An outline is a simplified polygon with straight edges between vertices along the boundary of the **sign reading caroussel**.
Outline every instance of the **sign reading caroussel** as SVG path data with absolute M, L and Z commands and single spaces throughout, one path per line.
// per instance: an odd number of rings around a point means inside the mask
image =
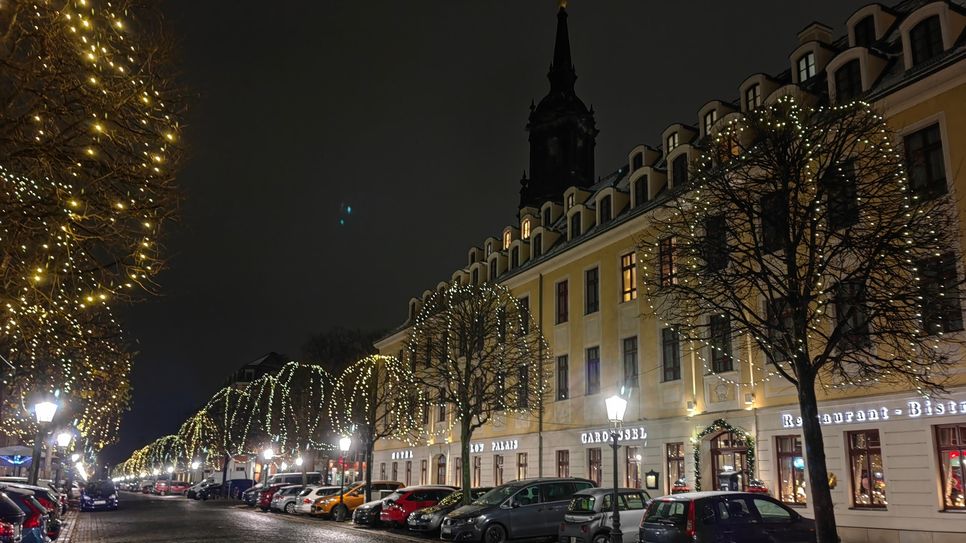
M 618 442 L 629 441 L 639 441 L 646 440 L 647 434 L 644 425 L 637 427 L 629 427 L 617 429 L 618 437 Z M 581 444 L 609 443 L 612 439 L 610 434 L 615 430 L 597 430 L 580 433 Z

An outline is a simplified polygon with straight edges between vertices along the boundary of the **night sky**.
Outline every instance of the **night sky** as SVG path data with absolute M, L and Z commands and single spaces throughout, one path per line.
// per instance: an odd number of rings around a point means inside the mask
M 124 322 L 140 353 L 133 368 L 134 404 L 122 423 L 120 444 L 108 450 L 105 461 L 114 463 L 161 435 L 172 433 L 215 392 L 234 369 L 272 350 L 297 358 L 308 335 L 332 326 L 391 328 L 405 320 L 407 301 L 464 265 L 467 249 L 515 221 L 521 173 L 528 166 L 526 123 L 529 103 L 546 94 L 556 21 L 556 0 L 453 0 L 281 2 L 170 0 L 163 4 L 169 30 L 179 38 L 183 81 L 195 95 L 184 134 L 190 157 L 179 178 L 186 196 L 181 221 L 168 231 L 169 268 L 160 278 L 163 295 L 123 310 Z M 844 21 L 867 0 L 657 2 L 640 0 L 571 0 L 568 10 L 578 95 L 597 111 L 597 176 L 617 170 L 636 143 L 659 145 L 660 134 L 671 122 L 697 123 L 697 110 L 710 99 L 735 100 L 741 80 L 755 72 L 777 73 L 789 67 L 787 56 L 797 45 L 796 33 L 815 19 L 832 26 L 836 37 L 844 32 Z

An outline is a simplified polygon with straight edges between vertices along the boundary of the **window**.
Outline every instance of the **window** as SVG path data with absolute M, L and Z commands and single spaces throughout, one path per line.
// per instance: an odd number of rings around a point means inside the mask
M 659 278 L 661 286 L 670 286 L 676 282 L 675 278 L 674 247 L 674 242 L 673 237 L 668 237 L 660 240 L 658 249 L 659 255 Z
M 784 507 L 771 501 L 760 498 L 751 498 L 754 507 L 758 512 L 764 524 L 783 524 L 793 521 L 792 513 Z
M 642 488 L 640 471 L 642 457 L 640 447 L 634 446 L 625 446 L 625 485 L 629 488 Z
M 440 484 L 442 485 L 446 484 L 447 467 L 446 462 L 446 456 L 441 454 L 437 456 L 436 465 L 436 484 Z
M 517 370 L 517 408 L 522 409 L 529 407 L 529 374 L 527 366 L 520 366 Z
M 568 281 L 564 280 L 556 284 L 556 324 L 567 323 L 569 315 L 568 310 Z
M 529 239 L 531 234 L 531 222 L 529 217 L 522 222 L 521 228 L 522 234 L 522 239 Z
M 806 505 L 806 492 L 805 465 L 803 457 L 802 441 L 799 436 L 778 436 L 776 439 L 778 459 L 778 497 L 780 501 L 789 504 Z
M 503 244 L 502 246 L 503 250 L 508 250 L 512 241 L 512 236 L 510 231 L 508 229 L 503 235 Z
M 570 397 L 570 361 L 566 355 L 557 356 L 557 400 L 565 400 Z
M 429 424 L 430 420 L 430 402 L 424 402 L 421 408 L 422 410 L 422 424 L 425 426 Z
M 752 111 L 761 105 L 761 93 L 760 84 L 754 84 L 745 91 L 745 103 L 747 111 Z
M 681 379 L 680 340 L 678 331 L 668 327 L 662 329 L 662 350 L 663 372 L 663 380 L 667 382 Z
M 766 301 L 768 337 L 769 347 L 766 351 L 767 360 L 773 363 L 788 360 L 790 348 L 786 338 L 792 337 L 794 329 L 794 322 L 791 307 L 783 297 L 780 297 Z
M 519 246 L 516 246 L 511 249 L 511 268 L 515 269 L 515 268 L 519 267 L 520 263 L 520 257 Z
M 548 207 L 543 210 L 543 216 L 542 225 L 549 228 L 551 225 L 552 208 Z
M 380 479 L 386 480 L 386 463 L 380 463 L 380 472 L 379 470 L 380 475 Z
M 853 506 L 861 508 L 883 508 L 887 507 L 886 492 L 886 483 L 881 454 L 881 444 L 878 430 L 865 430 L 854 432 L 846 432 L 848 448 L 853 499 Z
M 498 275 L 498 267 L 497 260 L 498 259 L 494 258 L 489 261 L 489 278 L 490 282 L 495 282 Z
M 581 235 L 581 224 L 582 218 L 581 213 L 577 212 L 571 216 L 570 221 L 570 239 L 575 239 Z
M 860 64 L 858 59 L 854 59 L 842 65 L 835 73 L 835 82 L 836 102 L 843 103 L 852 100 L 861 94 L 863 90 L 862 86 Z
M 762 249 L 766 252 L 774 252 L 783 248 L 789 228 L 788 219 L 788 203 L 785 190 L 779 190 L 761 197 L 760 203 L 761 223 L 762 227 L 761 238 Z
M 687 183 L 688 179 L 688 169 L 687 154 L 685 153 L 675 158 L 672 165 L 672 182 L 674 187 L 680 187 Z
M 503 469 L 504 457 L 501 455 L 494 455 L 493 459 L 494 459 L 493 477 L 495 486 L 503 485 L 504 480 L 503 473 Z
M 875 23 L 874 16 L 868 15 L 855 24 L 853 30 L 856 46 L 868 48 L 876 40 Z
M 939 15 L 934 15 L 923 20 L 910 30 L 909 37 L 913 67 L 930 60 L 943 52 L 943 46 Z
M 632 158 L 632 170 L 630 171 L 635 171 L 643 166 L 643 153 L 636 153 Z
M 635 207 L 641 205 L 647 201 L 647 186 L 648 176 L 644 175 L 637 178 L 634 182 L 634 195 Z
M 704 258 L 707 268 L 712 271 L 719 271 L 723 269 L 727 266 L 729 255 L 729 249 L 727 243 L 727 222 L 724 215 L 713 215 L 705 218 L 704 225 L 705 229 L 704 240 Z
M 523 336 L 529 334 L 530 328 L 530 321 L 529 298 L 527 295 L 518 299 L 520 314 L 520 324 L 521 328 L 520 331 Z
M 816 75 L 815 57 L 813 52 L 807 52 L 798 59 L 797 64 L 799 83 L 804 82 Z
M 601 198 L 599 204 L 600 224 L 604 224 L 611 221 L 612 217 L 612 199 L 610 195 L 608 195 Z
M 853 280 L 840 282 L 837 286 L 835 303 L 836 323 L 842 333 L 842 350 L 850 350 L 859 349 L 868 345 L 870 341 L 868 316 L 865 305 L 865 285 L 860 281 Z
M 600 366 L 599 347 L 591 347 L 586 350 L 586 395 L 597 394 L 600 390 Z
M 478 268 L 474 268 L 471 273 L 471 281 L 473 285 L 475 285 L 479 284 L 479 270 Z
M 488 257 L 493 251 L 493 247 L 492 242 L 488 242 L 486 245 L 486 256 Z
M 454 482 L 458 485 L 462 485 L 462 470 L 463 466 L 462 457 L 455 457 L 455 465 Z
M 947 193 L 946 177 L 943 153 L 943 146 L 938 123 L 906 136 L 904 142 L 907 166 L 909 172 L 910 186 L 913 192 L 924 198 L 933 198 Z
M 438 402 L 439 400 L 438 409 L 438 415 L 437 422 L 446 422 L 446 408 L 445 393 L 444 389 L 440 388 L 438 392 Z
M 675 132 L 670 134 L 667 138 L 665 154 L 666 155 L 672 151 L 672 150 L 678 146 L 678 134 L 679 133 Z
M 667 486 L 666 491 L 669 493 L 675 482 L 685 478 L 684 465 L 685 456 L 683 443 L 669 443 L 666 447 Z
M 635 300 L 637 296 L 636 282 L 637 278 L 635 258 L 635 253 L 629 253 L 621 256 L 621 300 L 624 302 Z
M 537 234 L 533 237 L 532 244 L 532 254 L 533 258 L 539 258 L 542 254 L 542 234 Z
M 574 206 L 575 202 L 575 195 L 572 193 L 567 196 L 566 204 L 567 202 L 566 209 L 568 210 Z
M 527 453 L 517 453 L 517 480 L 527 479 L 527 462 L 528 460 Z
M 482 459 L 479 455 L 472 458 L 473 464 L 472 483 L 473 487 L 480 487 L 482 482 L 481 483 L 482 475 L 482 469 L 481 467 Z
M 596 267 L 585 271 L 585 314 L 590 314 L 599 311 L 599 269 Z
M 859 217 L 855 174 L 853 161 L 848 161 L 838 166 L 834 167 L 834 171 L 827 173 L 822 183 L 826 192 L 828 221 L 829 229 L 837 230 L 857 224 Z
M 725 315 L 715 315 L 710 318 L 710 331 L 711 339 L 710 343 L 711 353 L 712 371 L 716 373 L 728 372 L 733 370 L 733 365 L 731 353 L 731 335 L 730 318 Z
M 639 379 L 638 360 L 637 361 L 638 349 L 638 338 L 635 336 L 623 339 L 623 365 L 624 385 L 630 387 L 637 387 Z
M 398 462 L 392 462 L 391 466 L 392 480 L 394 481 L 398 481 L 399 477 L 398 476 Z
M 958 283 L 958 275 L 956 267 L 956 257 L 954 253 L 946 253 L 939 257 L 932 258 L 919 262 L 918 266 L 921 271 L 920 288 L 922 295 L 922 316 L 923 326 L 929 334 L 958 331 L 963 329 L 963 318 Z
M 717 111 L 713 109 L 705 114 L 703 120 L 704 131 L 705 135 L 710 135 L 712 127 L 717 120 Z
M 587 448 L 588 460 L 588 479 L 594 481 L 597 486 L 600 486 L 602 479 L 602 452 L 600 448 Z
M 428 475 L 428 461 L 424 459 L 420 461 L 420 484 L 422 485 L 429 484 Z
M 570 477 L 569 466 L 569 450 L 556 450 L 557 472 L 557 477 Z
M 936 440 L 940 469 L 940 479 L 944 508 L 949 509 L 966 510 L 966 423 L 936 426 Z

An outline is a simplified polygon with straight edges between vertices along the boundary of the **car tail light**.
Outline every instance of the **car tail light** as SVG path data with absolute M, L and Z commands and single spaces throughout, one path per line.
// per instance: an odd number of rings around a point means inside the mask
M 696 522 L 695 501 L 693 500 L 689 502 L 688 515 L 686 525 L 686 535 L 689 539 L 695 537 L 696 533 Z
M 303 499 L 303 504 L 307 504 L 311 503 L 311 500 L 309 499 Z
M 15 525 L 8 523 L 0 521 L 0 538 L 3 538 L 4 541 L 17 541 L 17 531 Z
M 34 507 L 28 503 L 28 507 L 31 511 L 31 514 L 24 520 L 23 525 L 24 528 L 37 528 L 41 527 L 41 521 L 42 513 Z

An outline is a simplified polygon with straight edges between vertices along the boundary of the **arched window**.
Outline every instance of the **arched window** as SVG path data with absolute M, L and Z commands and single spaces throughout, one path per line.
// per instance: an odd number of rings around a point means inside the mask
M 508 230 L 504 232 L 503 237 L 503 250 L 505 250 L 509 249 L 510 243 L 511 245 L 512 237 L 511 232 Z
M 436 468 L 435 483 L 442 485 L 446 484 L 446 456 L 441 454 L 436 457 L 435 466 Z
M 600 223 L 604 224 L 608 222 L 612 219 L 612 200 L 610 194 L 601 198 L 600 203 Z
M 909 37 L 913 66 L 923 63 L 937 56 L 943 52 L 943 47 L 940 21 L 938 15 L 934 15 L 923 20 L 910 30 Z
M 632 171 L 635 171 L 643 166 L 643 153 L 636 153 L 632 158 Z
M 523 220 L 521 225 L 522 239 L 529 239 L 531 232 L 531 222 L 529 218 Z
M 538 234 L 533 237 L 532 244 L 532 253 L 534 258 L 540 257 L 542 254 L 542 234 Z
M 856 23 L 853 29 L 854 38 L 856 46 L 868 48 L 876 40 L 875 21 L 873 15 L 868 15 Z
M 680 187 L 686 184 L 688 179 L 688 161 L 687 154 L 685 153 L 675 158 L 672 165 L 673 187 Z
M 647 199 L 647 186 L 648 176 L 644 175 L 634 181 L 634 195 L 635 207 L 645 203 Z
M 843 103 L 853 99 L 862 93 L 862 86 L 860 64 L 858 59 L 853 59 L 840 67 L 835 73 L 835 84 L 836 102 Z
M 570 239 L 573 239 L 581 235 L 581 213 L 578 212 L 573 215 L 570 220 Z

